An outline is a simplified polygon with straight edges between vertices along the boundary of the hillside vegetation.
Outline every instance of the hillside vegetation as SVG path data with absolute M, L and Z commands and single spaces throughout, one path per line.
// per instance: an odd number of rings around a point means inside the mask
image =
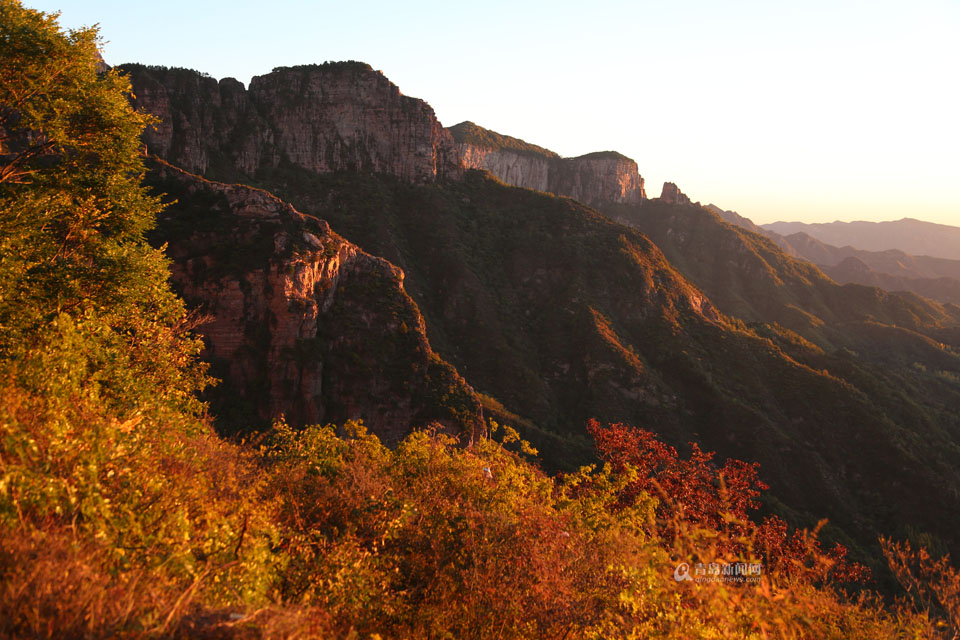
M 502 150 L 512 151 L 517 153 L 543 157 L 548 159 L 559 158 L 558 154 L 542 147 L 528 143 L 513 137 L 500 134 L 481 127 L 468 120 L 453 126 L 448 129 L 456 142 L 474 145 L 478 147 L 497 151 Z

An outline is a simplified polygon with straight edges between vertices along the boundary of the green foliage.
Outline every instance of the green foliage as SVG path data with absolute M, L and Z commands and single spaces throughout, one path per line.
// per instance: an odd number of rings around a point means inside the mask
M 166 258 L 146 244 L 142 234 L 151 227 L 159 205 L 139 184 L 143 169 L 137 139 L 148 119 L 129 108 L 129 82 L 114 72 L 98 72 L 97 33 L 89 29 L 61 34 L 53 17 L 22 8 L 18 2 L 6 0 L 0 5 L 0 117 L 3 153 L 0 167 L 0 370 L 16 365 L 22 382 L 41 381 L 43 369 L 36 369 L 49 349 L 56 353 L 70 341 L 73 374 L 88 376 L 102 398 L 128 411 L 139 401 L 164 402 L 193 411 L 192 392 L 204 383 L 202 369 L 190 360 L 199 345 L 185 333 L 185 312 L 182 303 L 168 290 Z
M 390 452 L 355 423 L 346 424 L 344 438 L 337 438 L 332 427 L 313 427 L 296 434 L 281 425 L 266 452 L 283 499 L 284 522 L 289 525 L 286 548 L 292 559 L 283 592 L 297 601 L 317 603 L 365 633 L 378 632 L 391 637 L 452 637 L 473 638 L 580 637 L 617 603 L 621 578 L 607 567 L 611 552 L 592 541 L 599 536 L 580 525 L 590 520 L 583 512 L 602 509 L 602 499 L 594 499 L 594 507 L 582 506 L 538 470 L 491 439 L 465 450 L 444 434 L 414 433 Z M 506 439 L 526 448 L 508 429 Z
M 203 368 L 194 358 L 201 344 L 188 332 L 190 322 L 182 302 L 169 290 L 167 260 L 143 239 L 160 205 L 140 185 L 143 171 L 138 137 L 148 119 L 128 106 L 129 82 L 114 71 L 101 72 L 95 29 L 61 33 L 54 17 L 32 11 L 11 0 L 0 1 L 0 250 L 0 526 L 4 543 L 0 572 L 11 587 L 2 604 L 3 633 L 38 635 L 55 620 L 64 634 L 108 635 L 112 629 L 162 630 L 187 611 L 190 600 L 202 592 L 212 600 L 262 600 L 271 581 L 269 506 L 241 500 L 241 491 L 258 490 L 249 457 L 214 438 L 199 417 L 204 410 L 194 395 L 207 381 Z M 164 594 L 153 605 L 137 596 L 118 607 L 90 598 L 94 585 L 134 583 L 150 579 Z M 57 566 L 77 578 L 77 584 L 58 586 Z M 36 560 L 37 572 L 19 570 L 26 557 Z
M 579 160 L 590 159 L 603 159 L 626 160 L 631 160 L 630 158 L 616 151 L 599 151 L 588 153 L 575 158 Z
M 511 151 L 516 153 L 550 159 L 559 158 L 558 154 L 546 149 L 509 136 L 503 135 L 483 128 L 469 121 L 466 121 L 453 126 L 448 129 L 456 142 L 469 144 L 486 149 Z
M 285 70 L 300 71 L 316 70 L 317 69 L 328 71 L 339 71 L 368 72 L 373 70 L 369 64 L 358 61 L 351 60 L 347 61 L 328 61 L 318 64 L 294 65 L 287 67 L 274 67 L 271 72 L 276 72 Z
M 286 606 L 326 612 L 336 629 L 389 638 L 590 638 L 777 637 L 858 638 L 933 637 L 934 626 L 925 615 L 907 607 L 886 607 L 870 595 L 852 596 L 809 578 L 811 572 L 766 571 L 751 584 L 676 582 L 673 572 L 679 562 L 736 562 L 729 550 L 750 543 L 740 535 L 709 526 L 694 527 L 683 518 L 655 519 L 658 500 L 640 492 L 628 505 L 620 499 L 640 476 L 632 465 L 589 467 L 553 480 L 493 439 L 482 439 L 466 449 L 442 433 L 414 432 L 392 451 L 384 447 L 358 423 L 293 430 L 280 423 L 261 450 L 272 495 L 278 500 L 284 568 L 279 575 L 278 594 Z M 811 543 L 809 562 L 829 568 L 831 559 Z M 525 446 L 508 428 L 498 427 L 509 445 Z

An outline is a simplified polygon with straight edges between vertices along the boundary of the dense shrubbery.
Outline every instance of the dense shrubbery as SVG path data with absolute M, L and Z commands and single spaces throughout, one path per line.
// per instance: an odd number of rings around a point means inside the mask
M 749 534 L 704 525 L 662 510 L 663 501 L 633 489 L 645 471 L 629 463 L 589 468 L 551 480 L 514 451 L 510 431 L 504 443 L 488 438 L 467 449 L 441 433 L 416 432 L 391 451 L 356 424 L 293 431 L 281 423 L 257 450 L 231 446 L 208 435 L 185 436 L 171 424 L 156 432 L 149 423 L 123 424 L 100 415 L 70 416 L 72 437 L 56 445 L 49 436 L 52 425 L 26 410 L 4 414 L 5 518 L 1 549 L 0 629 L 11 635 L 155 633 L 191 636 L 257 632 L 268 636 L 345 637 L 352 633 L 400 638 L 461 637 L 491 638 L 746 637 L 764 632 L 776 637 L 890 637 L 934 634 L 927 617 L 904 610 L 889 611 L 865 596 L 852 597 L 809 574 L 774 570 L 752 584 L 698 584 L 673 580 L 677 563 L 728 563 L 746 559 L 736 553 L 755 545 Z M 38 454 L 17 458 L 7 443 L 12 435 L 25 433 L 37 444 Z M 830 568 L 832 559 L 808 545 L 805 562 Z M 27 405 L 24 395 L 7 393 L 4 406 Z M 712 517 L 737 507 L 722 497 Z M 652 440 L 650 453 L 663 446 Z

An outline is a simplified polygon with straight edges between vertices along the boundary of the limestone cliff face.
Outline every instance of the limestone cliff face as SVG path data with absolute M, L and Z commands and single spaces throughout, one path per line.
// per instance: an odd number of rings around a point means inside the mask
M 276 152 L 271 161 L 275 164 L 283 157 L 295 164 L 320 173 L 343 170 L 391 174 L 407 180 L 421 181 L 458 175 L 459 167 L 452 138 L 437 120 L 432 109 L 423 101 L 401 95 L 400 90 L 381 74 L 359 65 L 341 69 L 335 66 L 332 72 L 320 67 L 300 67 L 283 69 L 253 79 L 250 88 L 251 99 L 276 132 Z
M 646 198 L 643 179 L 640 175 L 636 162 L 616 152 L 599 152 L 573 158 L 561 158 L 558 154 L 538 146 L 482 128 L 471 122 L 463 122 L 449 129 L 457 143 L 460 162 L 466 169 L 484 169 L 507 184 L 571 197 L 590 205 L 639 203 Z
M 465 169 L 480 169 L 488 171 L 500 180 L 508 184 L 545 192 L 550 191 L 550 179 L 554 158 L 530 154 L 518 153 L 514 151 L 494 149 L 463 143 L 457 145 L 461 164 Z
M 366 64 L 349 62 L 286 68 L 252 79 L 249 90 L 232 78 L 218 81 L 193 71 L 128 65 L 124 69 L 131 77 L 137 107 L 159 118 L 160 125 L 143 136 L 149 152 L 188 170 L 203 174 L 254 176 L 258 169 L 290 164 L 318 173 L 342 170 L 389 174 L 418 183 L 459 176 L 462 171 L 453 139 L 438 121 L 427 103 L 402 95 L 396 86 Z
M 190 171 L 202 174 L 207 172 L 213 161 L 228 160 L 241 171 L 252 174 L 259 165 L 263 150 L 272 144 L 272 133 L 253 108 L 242 84 L 230 77 L 219 81 L 192 71 L 177 69 L 157 69 L 128 64 L 124 69 L 129 73 L 134 90 L 136 107 L 158 118 L 156 124 L 146 130 L 143 137 L 149 153 L 167 160 Z
M 616 152 L 597 152 L 573 158 L 565 158 L 555 162 L 555 169 L 552 173 L 549 191 L 561 195 L 566 195 L 585 203 L 593 205 L 608 203 L 624 204 L 641 202 L 646 197 L 643 178 L 639 174 L 636 162 Z
M 248 187 L 211 182 L 156 161 L 147 180 L 154 188 L 180 200 L 164 211 L 152 240 L 167 243 L 175 286 L 187 301 L 210 317 L 200 328 L 206 344 L 205 356 L 223 382 L 212 398 L 220 418 L 236 415 L 242 426 L 252 427 L 250 415 L 265 423 L 282 415 L 297 425 L 361 419 L 385 441 L 397 441 L 409 428 L 437 421 L 454 430 L 471 429 L 480 408 L 470 387 L 431 350 L 419 310 L 403 288 L 403 272 L 382 258 L 373 257 L 331 231 L 326 222 L 300 213 L 269 193 Z

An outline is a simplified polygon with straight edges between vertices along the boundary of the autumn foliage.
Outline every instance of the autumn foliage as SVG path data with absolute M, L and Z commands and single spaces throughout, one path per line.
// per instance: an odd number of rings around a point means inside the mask
M 733 523 L 740 527 L 760 504 L 755 500 L 767 486 L 758 479 L 758 464 L 729 459 L 719 468 L 713 462 L 714 452 L 703 452 L 697 443 L 690 443 L 691 453 L 688 459 L 681 459 L 675 448 L 664 443 L 652 432 L 618 423 L 604 427 L 592 419 L 588 424 L 588 432 L 593 436 L 600 457 L 611 464 L 617 473 L 632 467 L 637 477 L 618 496 L 618 506 L 630 505 L 641 495 L 653 495 L 662 499 L 657 508 L 658 517 L 664 520 L 670 515 L 676 515 L 691 524 L 725 530 Z
M 838 542 L 826 553 L 817 537 L 818 531 L 789 530 L 788 524 L 779 516 L 769 516 L 757 523 L 754 513 L 760 505 L 757 499 L 769 487 L 759 479 L 759 464 L 728 458 L 722 466 L 714 464 L 715 452 L 703 452 L 697 443 L 690 443 L 690 458 L 681 458 L 675 448 L 664 443 L 652 432 L 618 423 L 604 426 L 593 420 L 588 423 L 588 430 L 595 440 L 599 455 L 619 472 L 632 469 L 636 477 L 619 493 L 614 508 L 620 508 L 635 501 L 638 496 L 656 496 L 659 500 L 656 511 L 662 535 L 672 539 L 693 527 L 705 528 L 723 535 L 731 551 L 743 554 L 751 550 L 761 556 L 769 567 L 785 572 L 802 574 L 812 579 L 845 582 L 867 582 L 870 578 L 869 568 L 847 559 L 847 549 Z

